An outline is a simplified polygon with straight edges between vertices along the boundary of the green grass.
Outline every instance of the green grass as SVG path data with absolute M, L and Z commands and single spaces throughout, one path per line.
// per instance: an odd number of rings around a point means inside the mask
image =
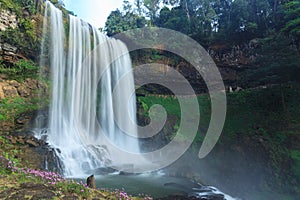
M 153 105 L 157 104 L 162 106 L 165 110 L 168 116 L 172 118 L 172 117 L 177 119 L 175 126 L 173 128 L 175 131 L 170 132 L 169 139 L 173 139 L 176 134 L 176 130 L 177 132 L 179 129 L 181 116 L 182 112 L 178 99 L 172 96 L 166 96 L 162 97 L 158 96 L 147 96 L 145 97 L 138 97 L 138 101 L 141 103 L 144 112 L 140 114 L 142 114 L 148 117 L 149 117 L 149 110 Z M 200 127 L 204 128 L 205 130 L 205 126 L 207 129 L 210 119 L 210 99 L 208 95 L 202 95 L 197 97 L 200 111 Z M 195 109 L 189 98 L 183 98 L 181 102 L 188 106 L 185 108 L 187 109 L 183 112 L 188 112 L 185 114 L 193 113 Z M 204 137 L 203 133 L 199 132 L 198 130 L 195 140 L 194 138 L 194 143 L 201 142 L 203 141 Z M 189 139 L 184 137 L 185 133 L 180 133 L 179 138 L 179 139 L 183 141 L 187 139 Z M 159 118 L 161 117 L 154 114 L 156 113 L 152 113 L 155 117 Z
M 142 105 L 145 112 L 143 113 L 147 116 L 149 116 L 149 114 L 148 112 L 152 105 L 158 104 L 164 107 L 166 111 L 169 115 L 174 115 L 179 117 L 180 115 L 181 114 L 178 100 L 172 97 L 167 97 L 167 98 L 152 96 L 148 96 L 146 97 L 138 97 L 138 101 L 141 102 Z
M 148 200 L 153 198 L 147 196 L 137 197 L 133 197 L 122 190 L 117 190 L 111 191 L 104 189 L 92 189 L 88 188 L 86 184 L 72 180 L 68 180 L 64 178 L 60 175 L 56 173 L 27 168 L 22 168 L 16 167 L 12 161 L 4 157 L 0 156 L 0 176 L 1 174 L 0 188 L 3 193 L 6 190 L 11 191 L 11 189 L 16 190 L 19 188 L 22 183 L 34 183 L 41 184 L 44 188 L 45 186 L 55 194 L 54 199 L 64 199 L 64 196 L 69 195 L 74 197 L 78 197 L 78 199 L 92 199 L 96 198 L 116 200 L 119 199 L 137 199 L 137 200 L 141 199 Z
M 274 173 L 274 183 L 283 181 L 286 184 L 295 177 L 300 181 L 300 151 L 296 150 L 299 146 L 295 147 L 289 145 L 291 136 L 295 137 L 300 134 L 300 84 L 294 83 L 292 84 L 278 85 L 264 89 L 254 89 L 241 91 L 227 94 L 227 116 L 222 134 L 218 144 L 228 146 L 230 149 L 230 144 L 234 144 L 238 141 L 244 138 L 249 138 L 250 141 L 253 138 L 261 138 L 263 146 L 268 156 L 268 162 Z M 179 119 L 174 126 L 174 130 L 178 130 L 181 112 L 178 101 L 172 97 L 168 97 L 147 96 L 137 98 L 141 103 L 144 110 L 144 115 L 148 116 L 147 112 L 152 105 L 157 104 L 162 105 L 170 116 L 175 116 Z M 210 121 L 210 100 L 208 95 L 200 95 L 198 99 L 201 113 L 200 128 L 192 146 L 192 149 L 198 150 L 202 142 L 205 135 L 201 131 L 205 131 Z M 295 187 L 295 191 L 300 191 L 300 187 L 291 185 L 285 186 L 290 188 Z M 176 133 L 170 132 L 170 139 L 172 139 Z M 292 162 L 291 170 L 286 164 Z M 278 180 L 283 177 L 286 180 Z

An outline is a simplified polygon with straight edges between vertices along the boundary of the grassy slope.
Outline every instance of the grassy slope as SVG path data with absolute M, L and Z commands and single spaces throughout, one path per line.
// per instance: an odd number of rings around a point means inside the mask
M 277 85 L 266 89 L 260 88 L 236 92 L 228 94 L 227 116 L 222 135 L 211 157 L 215 165 L 215 177 L 222 176 L 230 180 L 231 176 L 226 177 L 226 170 L 230 170 L 229 174 L 239 173 L 240 168 L 255 168 L 257 164 L 262 165 L 265 171 L 267 178 L 260 181 L 255 180 L 259 185 L 253 186 L 262 190 L 276 191 L 276 193 L 300 193 L 299 181 L 300 183 L 300 150 L 299 146 L 300 138 L 300 107 L 299 103 L 300 97 L 300 84 L 287 84 L 282 86 Z M 160 104 L 164 106 L 169 115 L 176 115 L 180 120 L 180 108 L 176 99 L 169 97 L 165 98 L 152 96 L 138 98 L 146 110 L 154 104 Z M 193 144 L 193 149 L 197 149 L 203 140 L 203 135 L 209 122 L 210 114 L 210 105 L 208 95 L 198 96 L 201 114 L 200 130 Z M 251 182 L 251 172 L 247 175 L 250 186 L 247 186 L 250 192 Z M 235 167 L 230 166 L 233 162 L 242 163 L 241 166 Z M 223 163 L 224 159 L 228 159 L 231 163 Z M 255 199 L 264 199 L 261 195 Z M 234 184 L 238 184 L 243 185 L 246 181 Z M 243 159 L 246 161 L 240 161 L 237 159 Z M 270 197 L 264 196 L 267 200 Z M 253 171 L 253 176 L 258 176 L 256 175 Z M 143 115 L 147 115 L 146 111 Z M 176 126 L 178 126 L 179 119 Z

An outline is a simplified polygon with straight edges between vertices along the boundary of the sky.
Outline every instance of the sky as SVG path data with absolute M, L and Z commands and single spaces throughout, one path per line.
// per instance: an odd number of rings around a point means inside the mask
M 73 11 L 75 15 L 80 18 L 89 23 L 97 28 L 104 27 L 105 25 L 106 20 L 110 13 L 118 8 L 121 9 L 122 7 L 123 0 L 63 0 L 64 3 L 67 10 L 72 11 Z M 134 0 L 130 0 L 131 3 Z

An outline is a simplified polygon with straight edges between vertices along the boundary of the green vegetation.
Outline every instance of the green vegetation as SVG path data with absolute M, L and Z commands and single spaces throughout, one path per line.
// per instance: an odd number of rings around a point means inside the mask
M 259 56 L 253 64 L 252 68 L 245 69 L 240 73 L 240 77 L 237 83 L 242 87 L 254 87 L 258 85 L 267 85 L 272 84 L 285 83 L 291 81 L 298 81 L 300 73 L 300 60 L 299 51 L 296 46 L 290 45 L 291 41 L 285 39 L 285 37 L 281 34 L 275 35 L 259 40 L 260 46 L 257 50 L 257 53 L 262 56 Z
M 146 20 L 145 18 L 132 13 L 133 12 L 128 11 L 124 13 L 118 10 L 114 11 L 113 11 L 108 18 L 107 18 L 105 31 L 106 31 L 108 36 L 111 36 L 124 31 L 137 28 L 141 28 L 145 26 L 146 22 Z
M 202 1 L 184 0 L 171 0 L 173 1 L 159 0 L 152 1 L 146 0 L 135 0 L 134 6 L 127 1 L 124 1 L 123 8 L 124 13 L 131 13 L 137 17 L 147 17 L 147 22 L 143 25 L 163 27 L 179 31 L 189 35 L 198 41 L 203 44 L 208 44 L 219 40 L 243 42 L 253 38 L 261 38 L 271 34 L 272 32 L 281 30 L 287 34 L 292 36 L 296 39 L 299 33 L 299 2 L 295 0 L 280 1 L 276 0 L 264 0 L 260 1 L 246 0 L 225 0 L 221 1 L 217 0 L 206 0 Z M 119 15 L 115 15 L 116 11 L 113 11 L 106 24 L 106 30 L 110 30 L 114 26 L 117 30 L 124 31 L 124 29 L 118 29 L 117 27 L 124 27 L 124 23 L 131 24 L 135 21 L 130 18 L 125 18 L 121 24 L 118 23 L 124 15 Z M 133 28 L 132 24 L 126 30 Z M 114 16 L 114 20 L 110 19 Z M 162 3 L 165 6 L 161 7 Z M 110 33 L 119 33 L 117 32 Z
M 299 80 L 300 68 L 299 44 L 300 2 L 296 0 L 277 1 L 279 0 L 264 0 L 260 1 L 248 0 L 206 0 L 202 1 L 186 0 L 175 0 L 169 1 L 157 0 L 153 1 L 143 0 L 135 0 L 134 5 L 125 0 L 122 10 L 113 11 L 107 19 L 105 29 L 108 35 L 112 36 L 121 32 L 137 28 L 148 27 L 152 26 L 166 28 L 181 32 L 196 40 L 200 44 L 206 48 L 216 45 L 225 47 L 219 51 L 230 51 L 234 45 L 241 45 L 248 44 L 252 41 L 257 41 L 256 47 L 251 50 L 253 55 L 257 55 L 255 62 L 250 62 L 239 71 L 239 80 L 238 84 L 244 88 L 255 87 L 262 84 L 285 83 L 289 81 L 295 81 Z M 166 52 L 161 52 L 145 50 L 140 50 L 137 52 L 131 52 L 133 63 L 153 61 L 169 58 L 173 64 L 167 63 L 174 67 L 181 61 L 173 62 L 179 58 Z M 148 32 L 146 37 L 138 39 L 147 42 L 145 38 L 151 38 Z M 142 19 L 143 23 L 139 23 L 138 19 Z M 155 33 L 153 39 L 155 39 Z
M 299 147 L 297 142 L 300 137 L 299 131 L 300 123 L 300 108 L 298 103 L 300 100 L 300 84 L 286 84 L 284 85 L 276 85 L 265 89 L 260 88 L 230 93 L 227 96 L 228 103 L 227 108 L 227 115 L 225 125 L 220 140 L 219 140 L 215 151 L 220 151 L 214 162 L 218 163 L 218 155 L 224 153 L 222 148 L 233 148 L 247 143 L 247 145 L 241 147 L 246 151 L 255 152 L 256 150 L 252 149 L 246 150 L 254 146 L 264 152 L 256 152 L 268 155 L 265 159 L 266 165 L 272 169 L 271 175 L 268 179 L 269 186 L 264 186 L 266 191 L 270 188 L 276 188 L 276 191 L 281 192 L 288 191 L 299 192 L 299 187 L 295 186 L 296 182 L 299 183 L 300 179 L 300 173 L 299 169 L 300 161 L 300 154 Z M 176 116 L 177 120 L 172 130 L 164 132 L 169 134 L 169 138 L 172 139 L 179 127 L 180 117 L 180 106 L 175 98 L 166 96 L 164 97 L 146 96 L 137 98 L 145 111 L 141 114 L 148 116 L 147 112 L 153 104 L 158 104 L 163 106 L 166 110 L 169 116 Z M 210 118 L 210 101 L 207 95 L 202 95 L 198 97 L 201 115 L 199 131 L 192 146 L 192 150 L 198 151 L 204 137 L 205 131 L 208 126 Z M 285 183 L 285 186 L 280 186 L 281 183 Z M 289 170 L 290 163 L 292 171 Z
M 220 154 L 215 157 L 213 162 L 223 167 L 221 160 L 224 150 L 234 150 L 235 155 L 239 154 L 244 156 L 251 152 L 264 154 L 266 167 L 272 169 L 267 183 L 260 183 L 259 187 L 264 190 L 283 192 L 300 193 L 300 152 L 299 145 L 300 137 L 299 133 L 300 127 L 300 87 L 299 83 L 300 75 L 299 37 L 300 33 L 300 4 L 298 0 L 204 0 L 200 1 L 190 0 L 135 0 L 133 4 L 125 0 L 123 4 L 123 9 L 112 11 L 106 22 L 104 31 L 110 36 L 132 29 L 147 27 L 162 27 L 178 31 L 190 36 L 206 48 L 216 45 L 225 46 L 224 52 L 234 45 L 247 44 L 251 41 L 257 41 L 256 46 L 252 53 L 257 55 L 256 61 L 238 69 L 238 85 L 244 88 L 255 88 L 228 94 L 228 108 L 226 121 L 223 132 L 216 148 Z M 1 0 L 1 9 L 7 9 L 15 13 L 18 17 L 18 27 L 14 29 L 9 28 L 5 31 L 0 32 L 0 41 L 17 47 L 17 59 L 9 61 L 0 60 L 0 74 L 6 74 L 7 78 L 22 81 L 28 78 L 36 78 L 38 68 L 33 61 L 37 62 L 40 51 L 41 15 L 37 11 L 44 7 L 31 0 Z M 58 199 L 63 194 L 75 193 L 84 198 L 88 198 L 91 191 L 82 184 L 67 180 L 57 181 L 53 177 L 61 179 L 58 175 L 49 173 L 53 182 L 48 182 L 41 178 L 46 172 L 37 171 L 23 168 L 19 168 L 21 164 L 18 158 L 19 150 L 15 149 L 8 139 L 3 134 L 0 138 L 2 160 L 6 160 L 10 167 L 0 165 L 0 174 L 10 177 L 19 183 L 31 181 L 50 185 L 54 185 Z M 149 96 L 137 97 L 143 109 L 141 115 L 149 117 L 148 112 L 152 105 L 156 104 L 163 105 L 173 126 L 164 128 L 170 141 L 179 129 L 181 110 L 177 99 L 169 96 Z M 36 110 L 43 106 L 48 105 L 49 101 L 45 100 L 41 106 L 37 97 L 11 97 L 0 100 L 0 122 L 15 123 L 15 119 L 24 113 Z M 131 52 L 134 64 L 154 62 L 165 63 L 174 67 L 183 60 L 179 57 L 156 49 Z M 191 149 L 197 151 L 203 140 L 205 131 L 208 127 L 211 112 L 209 95 L 198 95 L 201 117 L 198 132 Z M 99 192 L 112 199 L 127 197 L 126 193 L 122 191 L 115 194 L 103 191 Z M 62 10 L 64 15 L 73 13 L 64 9 L 63 1 L 57 0 L 50 1 Z M 182 142 L 187 139 L 182 132 Z M 65 30 L 69 29 L 65 20 Z M 8 188 L 0 185 L 0 190 Z M 192 112 L 194 108 L 188 108 Z M 250 163 L 250 167 L 255 165 Z
M 286 22 L 283 28 L 282 27 L 282 31 L 295 37 L 298 41 L 299 43 L 300 29 L 300 2 L 298 1 L 291 1 L 284 4 L 285 8 L 284 13 L 284 18 Z
M 300 150 L 292 150 L 291 152 L 291 156 L 295 163 L 294 164 L 292 168 L 292 169 L 294 173 L 299 179 L 300 175 Z
M 0 35 L 1 41 L 5 42 L 18 48 L 18 52 L 27 57 L 27 58 L 36 59 L 39 52 L 39 47 L 40 43 L 38 39 L 37 33 L 34 31 L 37 31 L 36 26 L 37 24 L 31 21 L 25 20 L 21 20 L 20 26 L 14 29 L 10 28 L 9 28 L 5 31 L 0 32 Z
M 0 135 L 0 143 L 2 144 L 2 148 L 0 152 L 0 156 L 1 156 L 7 160 L 9 160 L 16 166 L 20 166 L 21 164 L 19 160 L 20 159 L 17 159 L 18 154 L 19 156 L 20 150 L 17 150 L 14 146 L 7 138 L 2 135 Z M 2 173 L 7 169 L 0 167 L 0 173 Z
M 14 12 L 19 16 L 21 16 L 22 12 L 22 8 L 20 2 L 17 0 L 1 0 L 1 6 L 0 8 L 3 9 L 8 9 L 13 12 Z
M 172 130 L 165 130 L 166 133 L 168 133 L 168 140 L 172 140 L 176 135 L 180 125 L 181 113 L 180 105 L 176 97 L 166 95 L 161 97 L 158 97 L 154 95 L 153 96 L 139 97 L 138 96 L 138 100 L 141 104 L 143 108 L 143 113 L 139 114 L 149 117 L 149 110 L 153 105 L 157 104 L 162 106 L 165 110 L 168 116 L 168 120 L 175 120 L 175 121 L 167 123 L 174 123 Z M 210 111 L 211 113 L 210 100 L 209 95 L 201 95 L 197 97 L 199 103 L 200 113 L 200 122 L 199 126 L 200 128 L 196 135 L 192 145 L 192 149 L 197 149 L 199 145 L 203 142 L 204 136 L 205 136 L 203 130 L 208 127 L 210 119 Z M 188 139 L 184 133 L 180 133 L 178 139 L 184 142 Z M 189 102 L 189 97 L 182 100 L 186 105 L 190 105 Z M 189 107 L 187 112 L 193 112 L 195 108 Z M 153 118 L 155 119 L 160 116 L 155 116 L 155 112 Z M 168 129 L 166 126 L 164 129 Z
M 149 112 L 148 112 L 151 107 L 152 106 L 156 104 L 162 105 L 165 109 L 168 114 L 170 115 L 174 115 L 178 117 L 180 117 L 181 112 L 180 111 L 179 103 L 177 99 L 172 97 L 160 97 L 152 96 L 149 96 L 145 97 L 139 97 L 138 100 L 142 104 L 144 111 L 144 115 L 149 116 Z
M 39 40 L 41 32 L 40 30 L 41 28 L 40 24 L 41 24 L 40 18 L 36 15 L 37 7 L 36 2 L 32 0 L 24 0 L 20 1 L 16 0 L 2 0 L 1 5 L 1 9 L 8 9 L 12 12 L 16 14 L 18 18 L 18 24 L 17 28 L 9 28 L 4 31 L 0 31 L 0 37 L 1 43 L 7 43 L 18 48 L 18 53 L 26 56 L 27 58 L 36 59 L 38 55 L 39 51 L 40 40 Z M 29 16 L 23 17 L 23 13 L 24 11 L 28 12 Z
M 18 48 L 17 53 L 22 55 L 36 62 L 37 62 L 39 58 L 42 29 L 42 13 L 37 12 L 43 10 L 43 6 L 41 1 L 27 0 L 1 0 L 0 5 L 0 10 L 4 9 L 7 10 L 7 9 L 16 14 L 18 18 L 18 24 L 17 28 L 9 28 L 4 31 L 0 31 L 0 39 L 1 43 L 7 43 Z M 50 0 L 55 6 L 59 8 L 63 11 L 64 15 L 69 14 L 73 14 L 72 12 L 68 11 L 64 8 L 63 2 L 59 0 Z
M 12 98 L 8 98 L 2 99 L 0 101 L 0 121 L 5 121 L 9 122 L 14 123 L 14 121 L 20 114 L 25 113 L 31 111 L 37 110 L 39 107 L 38 102 L 39 104 L 39 99 L 37 98 L 32 98 L 32 99 L 20 97 L 10 97 Z M 47 103 L 45 102 L 44 102 L 45 104 Z
M 117 190 L 113 192 L 101 189 L 101 190 L 92 189 L 88 188 L 86 184 L 72 180 L 68 180 L 60 176 L 59 174 L 51 172 L 43 171 L 27 168 L 22 168 L 16 167 L 14 163 L 10 160 L 0 155 L 0 168 L 1 180 L 0 184 L 1 192 L 7 191 L 9 195 L 17 189 L 21 190 L 26 184 L 35 184 L 36 191 L 32 191 L 32 196 L 36 192 L 47 192 L 51 191 L 50 194 L 51 199 L 63 199 L 67 195 L 75 198 L 76 197 L 82 199 L 92 199 L 96 197 L 101 199 L 120 200 L 126 199 L 145 200 L 149 200 L 153 198 L 147 196 L 143 197 L 133 197 L 129 195 L 124 191 Z M 26 192 L 22 198 L 26 198 Z M 5 179 L 5 183 L 1 181 Z M 20 191 L 19 195 L 22 195 Z
M 27 60 L 19 60 L 11 66 L 3 64 L 0 63 L 0 73 L 8 75 L 8 77 L 12 79 L 23 80 L 27 78 L 37 78 L 39 69 L 35 64 L 33 61 Z

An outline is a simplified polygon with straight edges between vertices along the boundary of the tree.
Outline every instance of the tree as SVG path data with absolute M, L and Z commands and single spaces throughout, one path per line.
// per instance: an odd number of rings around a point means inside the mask
M 105 28 L 104 30 L 107 34 L 108 36 L 112 36 L 114 35 L 131 29 L 140 28 L 144 27 L 146 24 L 146 19 L 143 17 L 138 15 L 131 12 L 122 13 L 121 11 L 117 9 L 117 10 L 111 12 L 111 14 L 109 15 L 105 24 Z
M 104 29 L 108 36 L 111 36 L 121 32 L 124 31 L 123 28 L 123 20 L 122 13 L 118 9 L 116 10 L 111 12 L 106 21 L 105 25 L 105 29 Z
M 157 25 L 161 27 L 170 29 L 182 32 L 183 33 L 188 34 L 189 32 L 189 21 L 186 15 L 185 14 L 185 10 L 180 6 L 178 7 L 172 8 L 172 10 L 166 7 L 162 8 L 160 12 L 159 17 L 156 24 Z
M 123 3 L 123 12 L 127 13 L 128 12 L 132 12 L 132 6 L 128 0 L 124 0 Z
M 152 24 L 154 24 L 156 19 L 156 15 L 157 15 L 160 8 L 159 3 L 160 5 L 160 0 L 144 0 L 143 3 L 143 4 L 146 8 L 148 11 L 147 15 L 150 19 L 150 22 L 151 20 Z
M 136 13 L 140 16 L 144 15 L 143 14 L 143 10 L 142 5 L 143 4 L 142 0 L 135 0 L 134 4 L 135 4 L 136 9 Z
M 288 2 L 283 6 L 285 6 L 284 17 L 285 24 L 281 31 L 287 34 L 293 36 L 299 43 L 300 31 L 300 2 L 298 1 L 290 1 L 292 2 Z

